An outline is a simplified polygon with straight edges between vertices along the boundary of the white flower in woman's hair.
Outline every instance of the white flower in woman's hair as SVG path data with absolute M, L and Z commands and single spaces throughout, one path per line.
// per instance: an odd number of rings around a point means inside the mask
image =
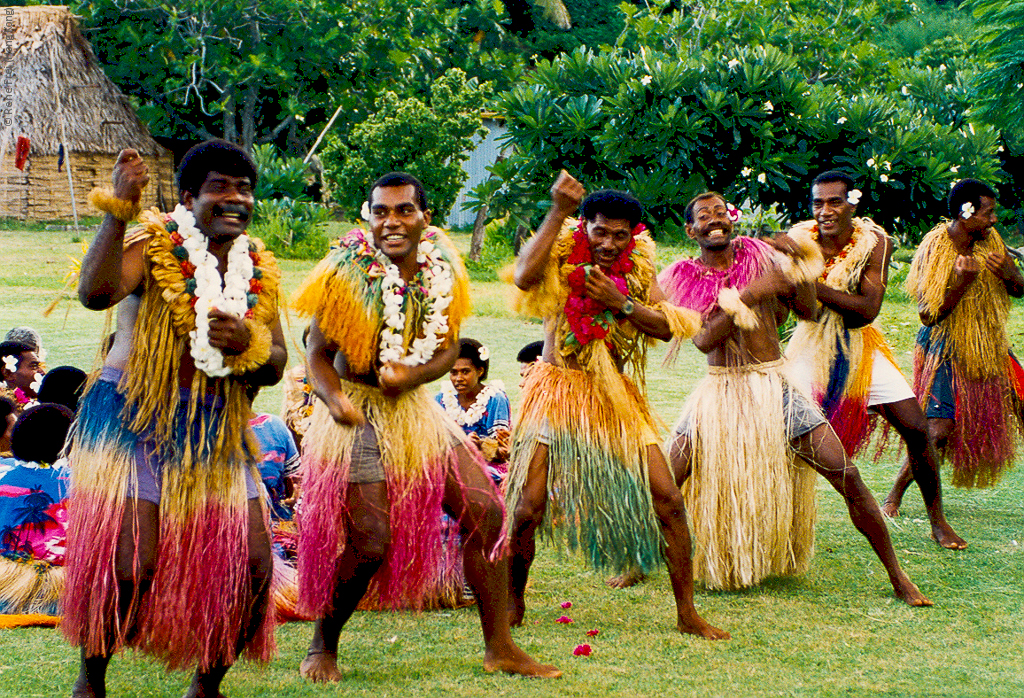
M 483 345 L 480 345 L 478 353 L 480 361 L 485 361 L 489 360 L 489 351 L 487 347 Z
M 961 212 L 960 217 L 966 220 L 970 218 L 975 212 L 975 208 L 971 202 L 964 202 L 961 207 Z
M 7 355 L 3 357 L 3 361 L 6 369 L 12 372 L 16 372 L 18 368 L 19 357 L 14 355 Z
M 853 189 L 848 192 L 847 197 L 847 202 L 851 205 L 855 206 L 859 204 L 859 202 L 862 197 L 862 191 L 858 189 Z
M 37 372 L 34 377 L 34 381 L 30 385 L 30 389 L 37 394 L 40 389 L 44 374 Z
M 360 213 L 361 218 L 365 221 L 369 221 L 370 217 L 370 212 L 369 203 L 366 201 L 364 201 L 361 208 Z

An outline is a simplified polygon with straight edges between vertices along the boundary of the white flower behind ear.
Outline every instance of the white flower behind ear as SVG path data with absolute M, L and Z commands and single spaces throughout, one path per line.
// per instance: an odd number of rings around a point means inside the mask
M 847 202 L 851 205 L 855 206 L 859 204 L 859 202 L 862 197 L 862 191 L 858 189 L 853 189 L 848 192 L 847 197 Z
M 485 345 L 480 345 L 478 352 L 479 358 L 481 361 L 485 361 L 489 360 L 489 350 Z
M 3 357 L 3 361 L 6 369 L 12 372 L 16 372 L 18 368 L 19 358 L 13 355 L 7 355 Z
M 961 207 L 960 217 L 965 220 L 969 219 L 975 212 L 975 208 L 971 202 L 964 202 Z
M 33 392 L 38 393 L 44 376 L 44 374 L 37 372 L 34 377 L 36 379 L 30 384 L 30 388 Z
M 369 221 L 370 217 L 370 210 L 368 202 L 364 201 L 362 205 L 360 213 L 362 220 Z
M 728 216 L 733 223 L 738 222 L 742 217 L 742 211 L 730 203 L 727 203 L 726 206 Z

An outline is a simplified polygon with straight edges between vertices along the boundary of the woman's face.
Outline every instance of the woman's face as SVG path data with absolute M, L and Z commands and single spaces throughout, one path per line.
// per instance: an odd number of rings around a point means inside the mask
M 450 379 L 456 391 L 459 395 L 466 395 L 474 392 L 480 384 L 480 380 L 483 370 L 475 367 L 469 359 L 459 358 L 455 362 L 450 372 Z

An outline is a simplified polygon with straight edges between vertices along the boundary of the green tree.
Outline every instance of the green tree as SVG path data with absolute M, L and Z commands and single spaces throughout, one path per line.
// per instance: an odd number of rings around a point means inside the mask
M 396 170 L 406 171 L 418 177 L 427 189 L 434 218 L 440 222 L 447 216 L 466 177 L 460 165 L 467 159 L 475 136 L 482 135 L 481 108 L 490 92 L 490 86 L 467 78 L 460 69 L 452 69 L 433 82 L 427 101 L 414 97 L 402 97 L 391 91 L 384 92 L 375 102 L 375 112 L 354 127 L 346 140 L 333 138 L 325 151 L 328 176 L 333 186 L 333 196 L 353 217 L 358 215 L 370 185 L 382 174 Z

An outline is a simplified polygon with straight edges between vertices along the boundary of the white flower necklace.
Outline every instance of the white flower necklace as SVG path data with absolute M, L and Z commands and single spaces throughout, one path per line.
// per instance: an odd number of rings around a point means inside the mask
M 187 250 L 189 262 L 195 267 L 195 296 L 196 328 L 190 332 L 191 346 L 191 355 L 197 368 L 212 378 L 228 376 L 232 371 L 230 367 L 225 366 L 223 353 L 209 344 L 209 311 L 214 308 L 242 319 L 248 309 L 247 296 L 254 269 L 252 260 L 249 254 L 249 237 L 244 234 L 238 236 L 233 242 L 227 256 L 227 271 L 222 280 L 219 270 L 217 258 L 208 251 L 208 238 L 196 227 L 193 213 L 178 203 L 171 215 L 183 240 L 182 246 Z
M 477 424 L 483 417 L 486 411 L 486 407 L 490 399 L 504 389 L 500 381 L 496 381 L 484 386 L 475 399 L 474 403 L 469 408 L 463 409 L 458 399 L 458 395 L 450 383 L 442 393 L 442 403 L 447 415 L 453 419 L 461 426 L 471 426 Z
M 378 261 L 385 269 L 381 289 L 382 293 L 384 324 L 381 333 L 379 358 L 382 363 L 397 362 L 411 366 L 422 365 L 432 358 L 449 330 L 446 311 L 452 300 L 453 278 L 451 267 L 444 259 L 439 249 L 428 239 L 422 239 L 418 246 L 417 257 L 426 310 L 421 328 L 412 341 L 407 353 L 404 349 L 404 333 L 407 314 L 403 312 L 407 284 L 401 277 L 399 268 L 378 249 L 376 254 Z

